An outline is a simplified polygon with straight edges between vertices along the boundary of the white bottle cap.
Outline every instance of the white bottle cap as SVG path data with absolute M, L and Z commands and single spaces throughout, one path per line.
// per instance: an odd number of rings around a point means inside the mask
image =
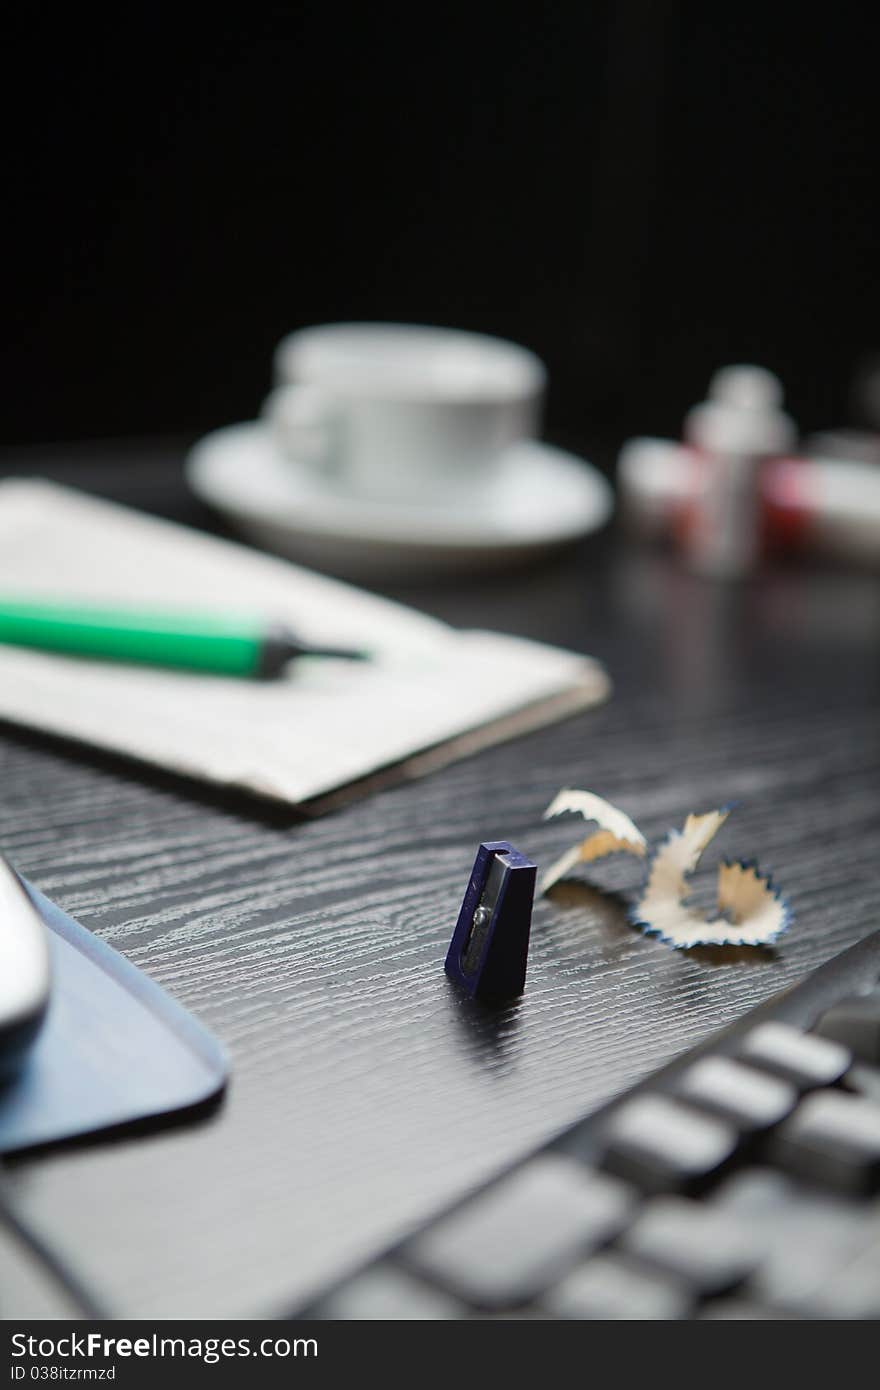
M 702 451 L 763 457 L 789 452 L 794 446 L 797 436 L 794 422 L 781 408 L 782 388 L 778 378 L 766 369 L 751 364 L 721 368 L 713 377 L 709 389 L 709 398 L 691 410 L 685 418 L 684 438 Z
M 722 367 L 713 375 L 709 386 L 709 398 L 746 409 L 765 410 L 774 410 L 781 407 L 784 393 L 780 379 L 770 371 L 757 365 L 745 364 Z
M 790 451 L 795 444 L 796 432 L 793 421 L 783 411 L 746 409 L 710 399 L 691 409 L 685 420 L 685 438 L 703 451 L 729 454 L 776 455 Z

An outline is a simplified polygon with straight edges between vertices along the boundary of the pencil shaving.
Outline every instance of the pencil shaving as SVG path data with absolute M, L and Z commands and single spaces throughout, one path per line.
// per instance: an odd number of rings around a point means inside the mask
M 630 914 L 631 923 L 675 948 L 684 949 L 700 945 L 759 946 L 773 943 L 789 926 L 793 917 L 787 901 L 775 888 L 769 875 L 762 874 L 756 863 L 724 861 L 717 870 L 717 911 L 711 916 L 688 902 L 690 877 L 696 872 L 705 851 L 730 816 L 729 806 L 705 813 L 688 815 L 682 828 L 670 831 L 660 843 L 649 862 L 645 887 Z M 648 851 L 645 838 L 624 812 L 589 791 L 562 789 L 544 813 L 545 820 L 569 811 L 597 824 L 598 830 L 564 852 L 542 876 L 538 891 L 543 895 L 575 867 L 621 851 L 643 859 Z
M 717 914 L 709 917 L 686 901 L 689 891 L 688 879 L 698 866 L 704 852 L 730 813 L 725 809 L 687 817 L 683 829 L 670 831 L 651 859 L 645 890 L 630 916 L 634 924 L 678 949 L 704 945 L 766 946 L 778 938 L 790 924 L 791 914 L 787 901 L 774 889 L 770 876 L 761 874 L 757 865 L 744 862 L 724 862 L 719 866 L 717 878 Z
M 644 858 L 647 848 L 645 838 L 628 816 L 618 808 L 591 792 L 575 789 L 562 789 L 544 813 L 545 820 L 567 812 L 577 814 L 597 825 L 598 830 L 573 846 L 557 859 L 543 875 L 539 887 L 539 893 L 544 894 L 557 882 L 579 864 L 592 862 L 613 853 L 627 853 Z

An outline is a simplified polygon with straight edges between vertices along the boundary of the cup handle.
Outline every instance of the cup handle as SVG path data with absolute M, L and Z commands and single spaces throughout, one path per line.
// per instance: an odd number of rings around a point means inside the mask
M 322 475 L 329 476 L 338 471 L 338 422 L 332 403 L 326 394 L 317 387 L 297 384 L 277 386 L 264 401 L 261 414 L 279 451 L 287 458 Z

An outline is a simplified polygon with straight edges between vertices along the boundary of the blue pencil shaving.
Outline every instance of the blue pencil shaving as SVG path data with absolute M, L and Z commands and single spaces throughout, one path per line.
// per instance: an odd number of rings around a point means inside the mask
M 591 792 L 564 788 L 547 809 L 544 820 L 569 811 L 595 823 L 599 829 L 561 855 L 542 876 L 539 891 L 543 894 L 574 868 L 613 853 L 626 853 L 647 861 L 645 877 L 638 901 L 628 910 L 631 924 L 679 950 L 701 945 L 736 946 L 761 946 L 770 944 L 783 934 L 793 922 L 793 913 L 788 902 L 754 860 L 723 861 L 717 869 L 716 911 L 708 914 L 690 901 L 690 878 L 698 869 L 702 856 L 735 807 L 733 802 L 706 813 L 688 815 L 682 828 L 671 830 L 649 855 L 645 838 L 629 816 Z
M 787 899 L 775 887 L 769 874 L 763 874 L 755 861 L 724 861 L 718 866 L 716 913 L 710 916 L 689 902 L 689 879 L 699 866 L 702 855 L 730 814 L 727 808 L 698 815 L 689 815 L 682 829 L 670 831 L 650 857 L 643 892 L 629 914 L 632 924 L 678 949 L 700 946 L 764 946 L 776 941 L 790 926 L 794 917 Z

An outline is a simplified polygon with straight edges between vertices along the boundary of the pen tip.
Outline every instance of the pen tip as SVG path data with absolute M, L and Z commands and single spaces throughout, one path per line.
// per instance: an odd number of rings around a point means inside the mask
M 325 648 L 316 648 L 311 654 L 328 658 L 358 661 L 367 661 L 371 659 L 370 654 L 366 651 L 361 649 L 335 648 Z
M 270 632 L 263 640 L 260 658 L 259 674 L 265 677 L 279 676 L 291 662 L 303 657 L 352 661 L 369 661 L 372 654 L 363 649 L 309 643 L 282 629 Z

